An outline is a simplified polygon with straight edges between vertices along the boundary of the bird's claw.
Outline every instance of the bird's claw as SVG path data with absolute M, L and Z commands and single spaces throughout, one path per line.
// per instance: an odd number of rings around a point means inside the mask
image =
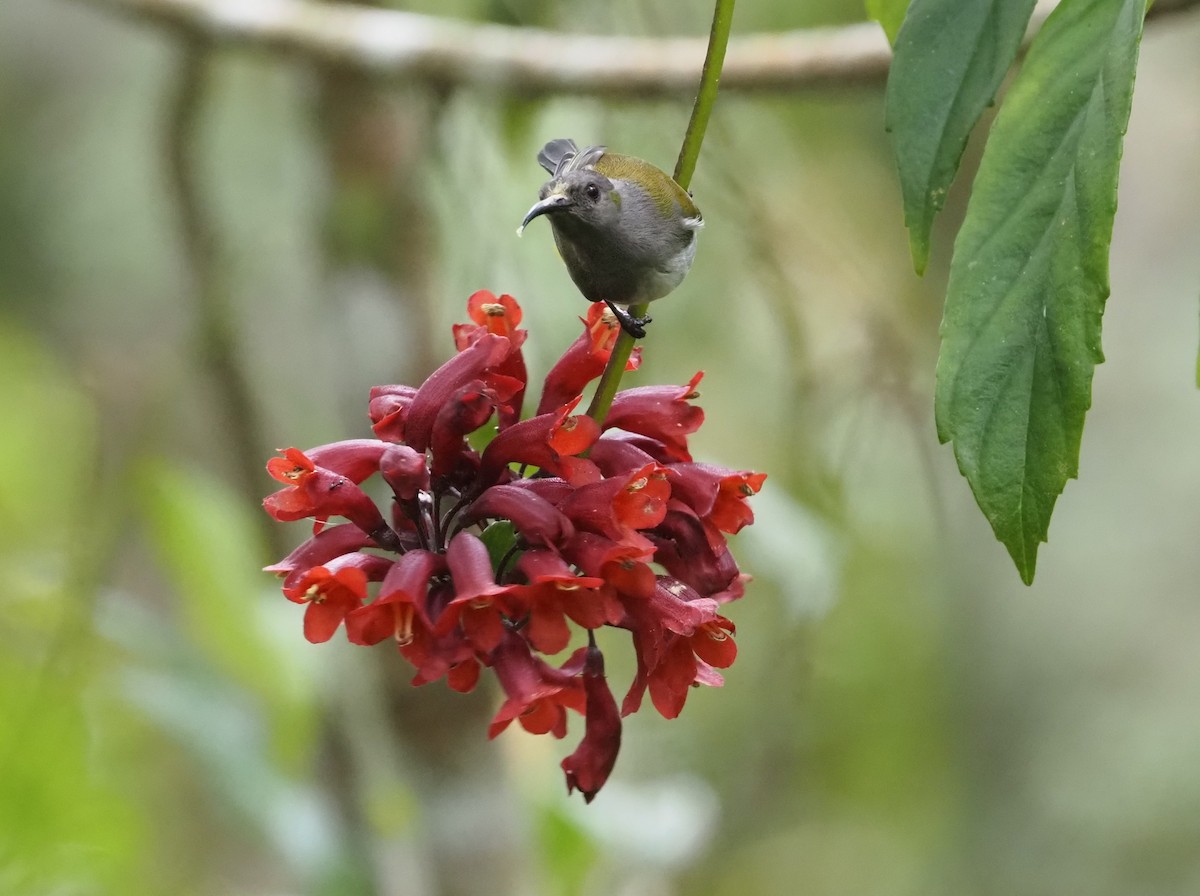
M 645 326 L 653 321 L 650 316 L 641 317 L 635 317 L 626 310 L 606 301 L 606 303 L 616 318 L 623 330 L 636 340 L 646 336 Z

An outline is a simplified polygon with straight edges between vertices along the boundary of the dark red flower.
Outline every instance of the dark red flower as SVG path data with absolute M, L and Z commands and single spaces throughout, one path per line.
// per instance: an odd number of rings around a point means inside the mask
M 484 669 L 492 669 L 506 696 L 487 730 L 492 738 L 516 720 L 529 732 L 564 737 L 571 710 L 584 714 L 584 738 L 562 765 L 568 786 L 590 801 L 612 772 L 621 741 L 621 716 L 637 710 L 646 692 L 662 716 L 676 716 L 694 685 L 718 686 L 736 655 L 732 624 L 717 609 L 743 595 L 745 581 L 725 541 L 754 518 L 745 500 L 762 487 L 764 475 L 692 462 L 687 440 L 704 419 L 694 401 L 699 373 L 684 387 L 645 386 L 618 393 L 602 425 L 577 409 L 584 389 L 605 370 L 620 331 L 604 308 L 592 306 L 580 336 L 548 373 L 535 417 L 519 419 L 527 383 L 520 306 L 509 296 L 480 291 L 467 302 L 471 323 L 454 327 L 456 354 L 419 386 L 377 386 L 370 394 L 369 415 L 376 438 L 350 439 L 303 451 L 290 447 L 268 463 L 268 472 L 286 486 L 263 501 L 276 520 L 314 519 L 314 535 L 269 569 L 282 577 L 285 596 L 305 606 L 304 631 L 310 642 L 327 641 L 344 622 L 349 641 L 365 646 L 390 640 L 413 669 L 414 686 L 444 679 L 454 691 L 472 691 Z M 638 670 L 618 710 L 593 633 L 604 626 L 630 632 Z M 583 630 L 588 641 L 559 666 L 543 659 L 566 651 Z
M 434 572 L 445 568 L 444 560 L 437 555 L 424 550 L 411 550 L 391 565 L 381 583 L 378 598 L 368 605 L 356 608 L 348 617 L 346 623 L 349 640 L 356 644 L 373 645 L 391 636 L 401 647 L 412 643 L 417 631 L 428 631 L 430 627 L 426 605 L 429 583 Z
M 463 522 L 470 523 L 485 519 L 509 519 L 527 543 L 548 547 L 553 547 L 565 543 L 574 535 L 575 529 L 569 518 L 553 504 L 540 496 L 533 490 L 511 484 L 492 486 L 473 502 L 464 514 Z
M 699 429 L 705 418 L 702 409 L 688 403 L 700 395 L 695 389 L 704 373 L 699 371 L 684 387 L 658 386 L 639 387 L 618 393 L 603 424 L 605 430 L 615 428 L 647 436 L 661 444 L 662 449 L 672 460 L 690 462 L 692 458 L 687 448 L 687 436 Z
M 434 422 L 440 410 L 462 387 L 497 367 L 509 355 L 513 344 L 505 337 L 483 333 L 466 348 L 437 369 L 417 391 L 408 407 L 403 426 L 403 441 L 419 453 L 429 448 Z
M 578 650 L 562 667 L 557 669 L 532 655 L 528 643 L 517 634 L 509 632 L 494 652 L 493 667 L 507 698 L 493 718 L 488 731 L 489 738 L 497 737 L 515 718 L 527 732 L 537 734 L 551 733 L 557 738 L 565 737 L 567 728 L 566 710 L 584 711 L 586 700 L 582 679 L 578 675 L 584 664 L 585 649 Z
M 459 532 L 451 541 L 445 555 L 453 581 L 456 596 L 447 605 L 436 622 L 435 634 L 445 635 L 460 623 L 465 639 L 480 652 L 488 653 L 495 649 L 504 636 L 506 615 L 511 615 L 510 602 L 505 599 L 514 591 L 514 586 L 500 586 L 495 581 L 491 562 L 487 548 L 479 538 L 468 532 Z
M 736 561 L 723 538 L 712 538 L 704 523 L 681 504 L 667 513 L 662 522 L 648 537 L 656 546 L 655 560 L 676 578 L 695 589 L 698 593 L 710 596 L 733 587 L 740 574 Z
M 621 741 L 621 715 L 605 678 L 603 655 L 593 644 L 587 650 L 583 673 L 583 681 L 586 698 L 585 717 L 585 735 L 575 752 L 561 762 L 566 777 L 569 794 L 578 788 L 589 804 L 607 780 L 615 764 Z
M 404 423 L 410 406 L 418 390 L 413 387 L 405 385 L 380 385 L 370 389 L 369 416 L 373 425 L 373 430 L 379 438 L 393 442 L 402 442 L 404 438 Z

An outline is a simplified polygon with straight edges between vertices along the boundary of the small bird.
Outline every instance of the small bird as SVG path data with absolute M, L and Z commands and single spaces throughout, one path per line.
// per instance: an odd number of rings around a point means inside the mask
M 689 194 L 666 173 L 642 159 L 608 152 L 605 146 L 590 146 L 580 151 L 572 139 L 550 140 L 538 154 L 538 161 L 553 177 L 540 188 L 539 201 L 529 210 L 517 231 L 519 235 L 535 217 L 548 216 L 558 250 L 574 282 L 588 302 L 606 302 L 626 332 L 635 338 L 643 338 L 649 317 L 635 318 L 622 306 L 640 305 L 665 296 L 678 286 L 694 262 L 697 232 L 703 225 L 702 216 Z

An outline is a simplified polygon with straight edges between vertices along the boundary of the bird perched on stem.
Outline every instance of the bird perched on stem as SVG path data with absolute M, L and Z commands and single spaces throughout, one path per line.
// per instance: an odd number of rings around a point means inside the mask
M 574 282 L 588 302 L 605 302 L 631 337 L 643 338 L 649 317 L 636 318 L 625 309 L 659 299 L 675 289 L 689 270 L 695 255 L 696 233 L 703 225 L 702 215 L 687 192 L 662 170 L 638 158 L 608 152 L 604 146 L 590 146 L 581 151 L 571 139 L 554 139 L 538 153 L 538 162 L 553 176 L 539 191 L 539 200 L 527 213 L 517 233 L 540 215 L 548 217 L 558 249 Z

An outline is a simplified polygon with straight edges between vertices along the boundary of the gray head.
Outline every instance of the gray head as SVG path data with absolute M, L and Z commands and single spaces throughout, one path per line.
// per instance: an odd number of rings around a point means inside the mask
M 543 215 L 549 215 L 556 230 L 562 229 L 568 232 L 601 231 L 610 230 L 617 227 L 620 216 L 621 197 L 612 181 L 594 169 L 575 169 L 561 174 L 543 185 L 539 193 L 539 200 L 529 211 L 522 222 L 521 230 L 534 219 Z

